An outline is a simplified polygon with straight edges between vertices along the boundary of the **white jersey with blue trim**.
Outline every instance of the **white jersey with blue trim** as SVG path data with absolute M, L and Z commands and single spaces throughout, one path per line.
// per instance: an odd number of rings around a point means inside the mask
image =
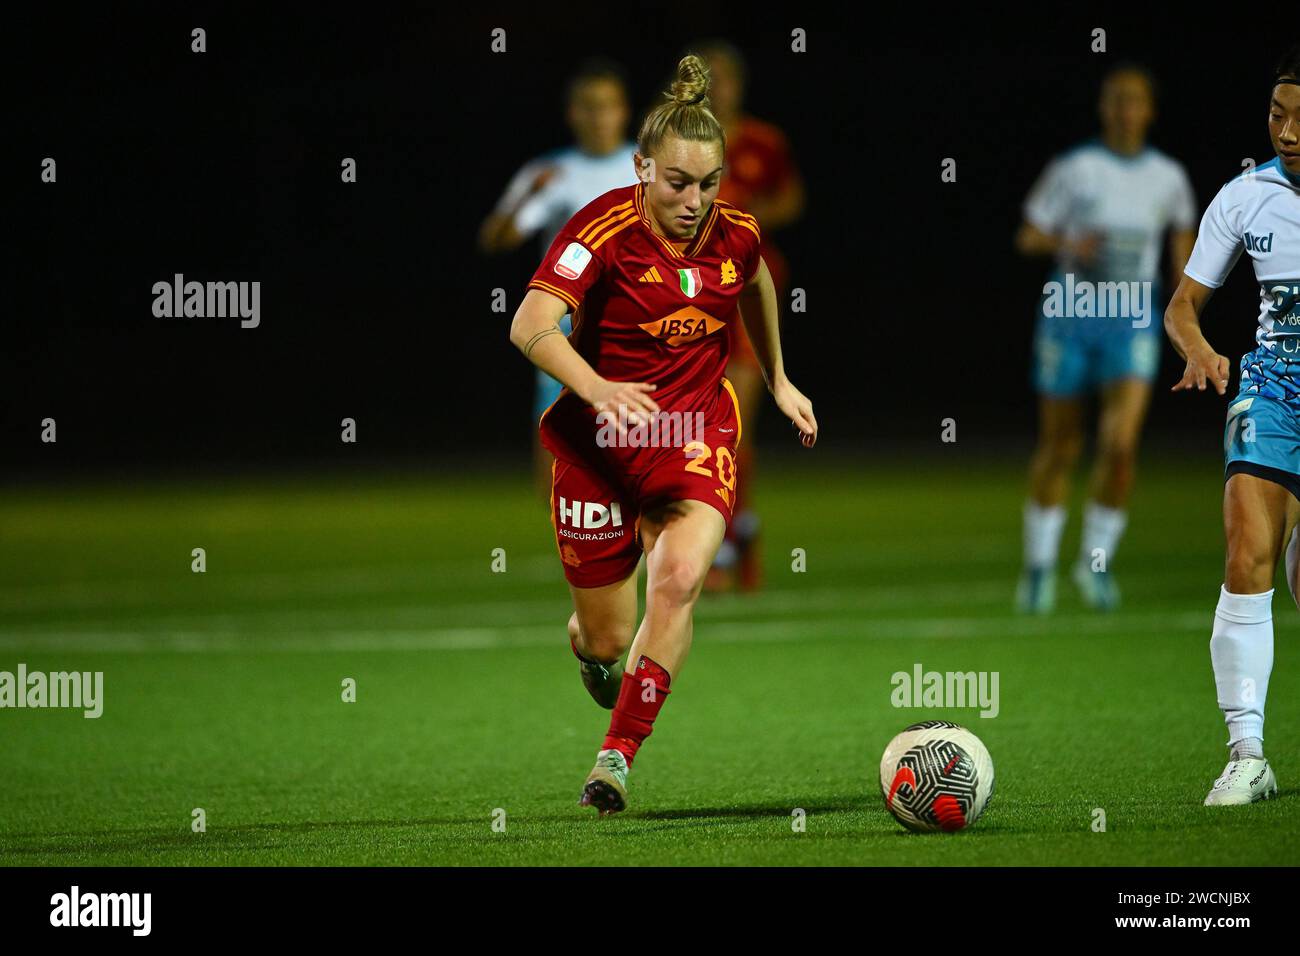
M 1188 230 L 1195 228 L 1196 208 L 1190 181 L 1181 163 L 1149 145 L 1134 156 L 1120 155 L 1095 139 L 1065 152 L 1050 162 L 1032 188 L 1023 206 L 1024 219 L 1043 232 L 1074 240 L 1095 233 L 1103 238 L 1097 262 L 1086 268 L 1063 250 L 1057 258 L 1058 272 L 1080 274 L 1101 281 L 1157 281 L 1163 232 L 1168 228 Z
M 1256 343 L 1277 359 L 1300 363 L 1300 177 L 1290 175 L 1276 158 L 1233 179 L 1222 187 L 1204 214 L 1195 247 L 1184 271 L 1188 277 L 1209 288 L 1220 288 L 1244 250 L 1250 257 L 1261 292 Z
M 516 231 L 524 237 L 540 232 L 541 255 L 545 256 L 556 234 L 576 213 L 592 201 L 610 190 L 636 183 L 633 156 L 637 146 L 626 140 L 607 155 L 597 156 L 586 153 L 575 147 L 564 148 L 541 156 L 524 165 L 514 176 L 496 208 L 502 215 L 517 206 L 540 175 L 549 171 L 551 175 L 536 193 L 523 202 L 514 215 L 513 224 Z

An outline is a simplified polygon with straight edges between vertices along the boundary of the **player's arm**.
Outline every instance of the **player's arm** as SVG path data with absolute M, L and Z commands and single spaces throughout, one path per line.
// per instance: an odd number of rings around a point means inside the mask
M 1168 250 L 1170 273 L 1170 287 L 1177 288 L 1181 283 L 1185 268 L 1190 257 L 1196 241 L 1196 229 L 1172 229 L 1169 235 Z
M 1098 233 L 1091 233 L 1074 240 L 1043 230 L 1028 221 L 1023 221 L 1015 237 L 1015 248 L 1021 255 L 1029 258 L 1044 257 L 1053 257 L 1063 252 L 1068 253 L 1077 261 L 1088 266 L 1094 262 L 1100 250 L 1102 236 Z
M 799 432 L 802 443 L 809 448 L 815 443 L 818 430 L 811 403 L 785 376 L 779 334 L 779 315 L 776 292 L 768 267 L 760 255 L 758 268 L 741 291 L 739 305 L 742 320 L 769 389 L 778 406 Z
M 1100 255 L 1103 239 L 1101 233 L 1093 232 L 1078 236 L 1069 236 L 1077 186 L 1077 172 L 1068 158 L 1058 158 L 1049 162 L 1031 188 L 1022 207 L 1022 223 L 1015 236 L 1014 245 L 1020 255 L 1031 258 L 1056 257 L 1091 267 Z
M 495 209 L 486 218 L 480 228 L 478 239 L 480 251 L 489 254 L 509 252 L 516 248 L 528 238 L 531 230 L 520 230 L 518 223 L 518 215 L 525 205 L 538 194 L 555 175 L 555 168 L 547 166 L 539 169 L 525 167 L 510 185 Z
M 1172 387 L 1172 391 L 1196 389 L 1204 392 L 1208 379 L 1220 396 L 1226 393 L 1229 370 L 1229 358 L 1215 352 L 1201 331 L 1200 318 L 1213 290 L 1184 274 L 1165 313 L 1164 324 L 1168 336 L 1176 351 L 1188 363 L 1181 380 Z
M 560 298 L 538 289 L 529 289 L 513 319 L 510 331 L 510 341 L 535 365 L 559 381 L 598 411 L 610 411 L 617 415 L 620 404 L 627 407 L 627 420 L 635 425 L 649 420 L 649 416 L 660 409 L 649 395 L 656 385 L 633 382 L 611 382 L 598 375 L 588 362 L 574 349 L 559 327 L 559 323 L 570 307 Z
M 493 212 L 488 216 L 480 227 L 479 238 L 479 248 L 484 253 L 493 254 L 511 251 L 519 246 L 526 239 L 514 226 L 513 214 L 504 214 Z

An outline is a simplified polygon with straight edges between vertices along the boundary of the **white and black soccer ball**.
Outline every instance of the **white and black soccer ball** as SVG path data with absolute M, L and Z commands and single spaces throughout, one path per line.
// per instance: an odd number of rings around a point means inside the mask
M 885 749 L 880 766 L 881 791 L 887 808 L 902 825 L 913 831 L 926 832 L 959 830 L 974 824 L 984 810 L 994 791 L 994 772 L 991 758 L 985 746 L 970 730 L 949 721 L 931 720 L 909 726 L 892 740 Z

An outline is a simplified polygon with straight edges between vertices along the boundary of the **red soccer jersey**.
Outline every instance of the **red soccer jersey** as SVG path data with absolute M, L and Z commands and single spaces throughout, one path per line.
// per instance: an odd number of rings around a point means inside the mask
M 542 290 L 565 301 L 573 311 L 573 329 L 568 340 L 600 376 L 612 381 L 637 381 L 658 385 L 651 396 L 663 413 L 714 415 L 718 401 L 733 401 L 721 382 L 729 354 L 727 324 L 740 321 L 736 303 L 742 287 L 759 269 L 761 236 L 755 218 L 720 200 L 710 205 L 691 243 L 680 252 L 651 229 L 640 183 L 607 192 L 578 212 L 558 234 L 527 288 Z M 567 388 L 541 418 L 542 442 L 559 460 L 609 466 L 621 473 L 634 474 L 644 470 L 660 448 L 598 446 L 596 411 Z
M 718 197 L 738 206 L 748 206 L 754 196 L 770 196 L 785 188 L 796 174 L 786 138 L 777 126 L 744 115 L 728 138 L 724 172 Z

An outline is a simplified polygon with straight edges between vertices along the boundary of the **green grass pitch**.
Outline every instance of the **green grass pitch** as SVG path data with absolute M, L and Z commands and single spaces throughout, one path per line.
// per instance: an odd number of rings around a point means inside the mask
M 1283 788 L 1279 799 L 1252 807 L 1207 809 L 1199 804 L 1227 757 L 1207 653 L 1222 567 L 1218 461 L 1147 462 L 1139 481 L 1128 534 L 1115 565 L 1126 604 L 1113 616 L 1086 613 L 1063 575 L 1058 614 L 1042 621 L 1011 614 L 1024 483 L 1018 464 L 892 469 L 817 459 L 817 452 L 761 475 L 769 587 L 757 597 L 706 597 L 697 611 L 694 651 L 631 775 L 628 812 L 605 820 L 575 804 L 608 720 L 584 692 L 564 636 L 569 604 L 544 507 L 510 477 L 349 477 L 9 490 L 0 502 L 0 669 L 103 671 L 105 704 L 98 721 L 67 710 L 0 710 L 0 864 L 323 865 L 341 864 L 1282 865 L 1300 859 L 1300 656 L 1295 651 L 1300 619 L 1279 576 L 1267 747 Z M 884 810 L 876 778 L 883 745 L 908 723 L 942 716 L 970 726 L 988 744 L 997 768 L 997 793 L 977 826 L 956 836 L 907 834 Z M 927 670 L 1000 672 L 1000 714 L 894 708 L 890 676 L 920 662 Z M 1078 547 L 1078 494 L 1063 551 Z M 193 548 L 206 549 L 207 573 L 190 572 Z M 793 548 L 806 549 L 806 572 L 791 572 Z M 492 573 L 492 549 L 505 549 L 506 573 Z M 343 679 L 356 680 L 357 702 L 342 702 Z M 206 833 L 191 831 L 193 809 L 205 810 Z M 794 809 L 806 811 L 806 832 L 793 832 Z M 1095 808 L 1105 811 L 1106 832 L 1092 831 Z

